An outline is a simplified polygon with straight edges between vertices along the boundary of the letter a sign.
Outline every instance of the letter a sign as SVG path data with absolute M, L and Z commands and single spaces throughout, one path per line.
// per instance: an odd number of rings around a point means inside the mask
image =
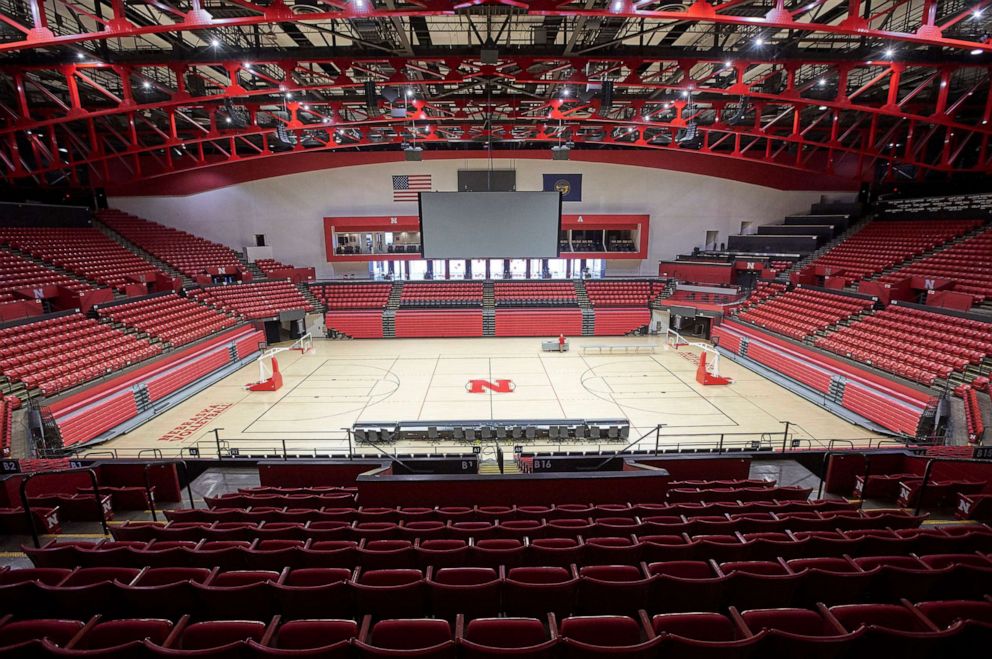
M 473 379 L 468 381 L 466 387 L 467 393 L 481 394 L 488 390 L 497 393 L 510 393 L 514 391 L 515 387 L 514 383 L 508 379 L 499 379 L 492 381 L 481 379 Z

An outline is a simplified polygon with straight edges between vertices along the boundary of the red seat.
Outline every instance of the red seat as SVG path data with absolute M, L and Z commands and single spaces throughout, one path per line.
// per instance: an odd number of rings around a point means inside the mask
M 365 631 L 370 624 L 367 618 L 362 636 L 355 644 L 366 656 L 455 657 L 455 645 L 449 623 L 443 620 L 417 619 L 392 619 L 376 622 L 367 633 Z
M 566 615 L 572 611 L 574 599 L 578 584 L 578 578 L 569 568 L 554 566 L 545 567 L 516 567 L 509 570 L 505 576 L 503 598 L 505 611 L 518 615 L 542 616 L 549 612 L 559 615 Z
M 349 584 L 355 593 L 357 612 L 374 614 L 378 617 L 422 617 L 427 613 L 426 584 L 423 573 L 416 569 L 383 569 L 364 571 L 360 570 L 356 579 Z
M 578 616 L 564 619 L 559 627 L 565 656 L 576 659 L 621 656 L 634 658 L 654 656 L 660 639 L 654 636 L 652 630 L 647 630 L 633 618 L 622 616 Z
M 480 618 L 458 624 L 458 643 L 461 654 L 468 659 L 479 659 L 485 657 L 525 657 L 529 659 L 544 659 L 552 656 L 558 640 L 549 633 L 542 621 L 536 618 Z
M 435 616 L 453 620 L 457 614 L 464 614 L 467 618 L 490 616 L 498 614 L 500 610 L 501 575 L 494 569 L 486 567 L 449 567 L 436 570 L 429 569 L 426 582 L 429 590 L 432 611 Z

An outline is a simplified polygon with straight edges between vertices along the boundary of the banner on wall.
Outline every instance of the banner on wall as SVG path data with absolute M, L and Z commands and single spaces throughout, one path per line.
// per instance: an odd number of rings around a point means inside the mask
M 544 185 L 542 189 L 546 192 L 552 192 L 556 191 L 562 194 L 562 201 L 567 202 L 577 202 L 581 201 L 582 195 L 582 174 L 543 174 Z

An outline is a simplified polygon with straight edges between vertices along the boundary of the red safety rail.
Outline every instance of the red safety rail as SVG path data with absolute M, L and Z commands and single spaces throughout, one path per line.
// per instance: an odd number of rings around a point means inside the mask
M 10 245 L 21 251 L 71 272 L 109 287 L 123 290 L 126 284 L 134 281 L 131 277 L 146 276 L 150 273 L 158 272 L 157 268 L 94 228 L 0 228 L 0 244 Z
M 538 304 L 577 304 L 575 285 L 570 281 L 546 282 L 516 282 L 496 281 L 494 285 L 494 296 L 497 305 L 509 302 L 522 302 Z
M 6 397 L 0 397 L 0 457 L 9 457 L 12 437 L 12 427 L 13 411 L 15 407 L 14 403 Z
M 401 296 L 401 303 L 407 301 L 443 301 L 466 302 L 477 302 L 481 305 L 483 286 L 481 282 L 465 282 L 461 283 L 447 282 L 418 282 L 404 284 Z
M 103 376 L 149 358 L 161 352 L 162 348 L 122 333 L 107 325 L 79 314 L 72 314 L 0 329 L 0 374 L 10 380 L 19 380 L 30 388 L 36 388 L 48 396 Z
M 156 297 L 98 309 L 98 315 L 168 342 L 175 346 L 186 344 L 237 324 L 235 319 L 190 300 L 173 294 Z
M 383 338 L 382 312 L 378 310 L 330 310 L 325 315 L 325 324 L 328 328 L 354 338 Z
M 649 324 L 651 320 L 651 311 L 647 308 L 624 309 L 620 308 L 602 308 L 595 311 L 594 328 L 594 334 L 598 336 L 622 336 Z
M 396 312 L 395 323 L 395 337 L 483 337 L 482 318 L 482 309 L 432 309 L 428 310 L 408 309 L 401 309 Z
M 564 309 L 542 308 L 540 309 L 529 309 L 509 310 L 497 309 L 495 315 L 495 333 L 496 337 L 521 336 L 557 336 L 561 334 L 568 336 L 582 336 L 582 313 L 580 309 Z
M 992 324 L 984 322 L 899 306 L 891 306 L 815 341 L 816 346 L 930 386 L 938 378 L 946 378 L 954 371 L 962 370 L 970 364 L 976 364 L 985 357 L 992 354 Z
M 341 309 L 381 309 L 386 306 L 392 289 L 392 284 L 386 283 L 338 283 L 328 284 L 311 285 L 310 290 L 315 297 L 330 310 Z
M 966 423 L 969 442 L 976 443 L 980 441 L 984 435 L 985 429 L 977 393 L 973 388 L 969 387 L 964 391 L 963 400 Z
M 313 311 L 313 306 L 294 285 L 287 281 L 268 281 L 243 284 L 216 286 L 189 292 L 189 296 L 229 313 L 233 313 L 249 319 L 259 319 L 277 316 L 281 311 L 299 310 Z
M 972 294 L 975 298 L 974 303 L 979 304 L 992 297 L 992 228 L 980 234 L 917 262 L 910 264 L 880 278 L 880 281 L 889 283 L 898 281 L 907 276 L 917 276 L 935 279 L 948 279 L 955 282 L 953 290 Z
M 98 217 L 102 222 L 134 244 L 187 276 L 192 277 L 214 269 L 233 274 L 241 271 L 245 268 L 230 248 L 173 228 L 143 219 L 115 209 L 111 209 L 99 212 Z
M 593 306 L 645 306 L 665 289 L 665 283 L 660 281 L 637 281 L 620 280 L 616 281 L 586 281 L 585 285 L 588 296 Z
M 905 221 L 890 221 L 878 220 L 868 224 L 859 231 L 810 263 L 803 271 L 822 266 L 841 271 L 849 283 L 864 279 L 919 255 L 969 231 L 980 225 L 981 221 L 973 220 L 933 221 L 927 220 Z
M 0 249 L 0 303 L 12 301 L 23 298 L 13 295 L 12 291 L 19 289 L 36 289 L 48 286 L 60 286 L 75 291 L 82 291 L 93 290 L 92 286 L 45 267 L 15 254 Z
M 795 339 L 802 339 L 817 331 L 827 327 L 853 315 L 870 309 L 875 302 L 869 300 L 806 289 L 797 289 L 778 296 L 739 314 L 740 319 Z

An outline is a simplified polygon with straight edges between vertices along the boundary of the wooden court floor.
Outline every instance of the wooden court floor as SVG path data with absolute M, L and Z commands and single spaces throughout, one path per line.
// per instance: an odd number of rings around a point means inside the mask
M 285 383 L 277 392 L 248 392 L 244 386 L 259 379 L 258 364 L 251 364 L 106 446 L 131 450 L 157 447 L 172 452 L 183 446 L 212 441 L 214 428 L 235 447 L 277 446 L 284 438 L 292 449 L 344 450 L 342 429 L 356 422 L 587 418 L 628 418 L 632 426 L 631 437 L 651 433 L 641 446 L 654 448 L 654 426 L 664 424 L 659 433 L 661 446 L 714 444 L 726 432 L 725 442 L 759 439 L 764 432 L 780 443 L 785 420 L 790 421 L 792 435 L 819 448 L 830 439 L 865 440 L 876 435 L 835 416 L 757 374 L 727 360 L 721 360 L 721 373 L 734 379 L 732 385 L 703 387 L 695 382 L 697 349 L 668 349 L 660 337 L 593 337 L 572 339 L 570 353 L 541 353 L 539 338 L 405 339 L 337 341 L 317 339 L 311 352 L 286 351 L 277 355 Z M 581 351 L 582 344 L 656 343 L 655 354 L 599 354 Z M 471 393 L 470 380 L 511 380 L 511 393 Z

